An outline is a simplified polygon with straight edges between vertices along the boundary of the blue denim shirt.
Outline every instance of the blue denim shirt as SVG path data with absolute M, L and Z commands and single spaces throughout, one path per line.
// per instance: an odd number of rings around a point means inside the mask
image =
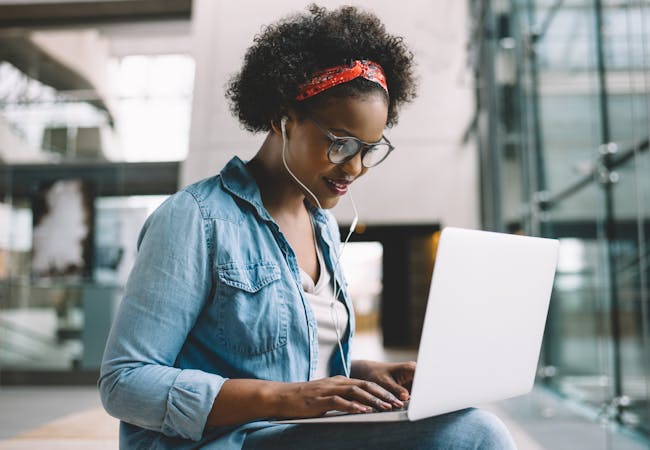
M 232 427 L 205 428 L 207 417 L 224 381 L 230 378 L 251 378 L 290 382 L 308 381 L 314 376 L 318 359 L 317 323 L 309 304 L 303 294 L 296 256 L 277 225 L 263 206 L 258 186 L 245 165 L 239 158 L 233 158 L 217 176 L 193 184 L 171 196 L 148 218 L 139 236 L 137 257 L 107 343 L 99 381 L 101 398 L 106 410 L 121 421 L 120 448 L 240 448 L 247 430 L 271 425 L 263 421 Z M 345 280 L 335 262 L 340 240 L 337 225 L 331 213 L 308 206 L 316 229 L 317 243 L 323 251 L 327 268 L 343 287 L 340 299 L 349 311 L 348 334 L 342 337 L 346 362 L 349 368 L 349 344 L 354 328 L 354 318 Z M 337 351 L 332 357 L 332 375 L 345 373 Z

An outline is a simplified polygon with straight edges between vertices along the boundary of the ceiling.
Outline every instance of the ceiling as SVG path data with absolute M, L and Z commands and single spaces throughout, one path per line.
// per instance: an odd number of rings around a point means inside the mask
M 108 37 L 113 51 L 121 54 L 136 51 L 145 52 L 155 45 L 182 49 L 188 49 L 189 30 L 192 8 L 192 0 L 65 0 L 61 1 L 45 0 L 0 0 L 0 61 L 7 61 L 28 75 L 60 91 L 78 91 L 93 92 L 96 88 L 94 81 L 73 65 L 67 64 L 55 55 L 38 45 L 30 35 L 36 31 L 87 29 L 92 27 Z M 108 112 L 111 123 L 110 111 L 106 103 L 97 92 L 97 98 L 89 102 Z
M 95 0 L 77 1 L 73 0 L 61 1 L 33 1 L 29 0 L 15 1 L 0 0 L 0 28 L 17 27 L 37 27 L 84 26 L 108 23 L 114 23 L 190 19 L 192 10 L 192 0 Z

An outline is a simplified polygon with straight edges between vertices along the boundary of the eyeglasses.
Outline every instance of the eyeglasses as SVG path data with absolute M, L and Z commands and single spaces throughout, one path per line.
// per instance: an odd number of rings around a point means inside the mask
M 382 135 L 382 140 L 375 143 L 369 143 L 352 136 L 337 136 L 322 126 L 313 117 L 308 117 L 327 137 L 331 142 L 327 153 L 329 161 L 334 164 L 342 164 L 354 158 L 359 152 L 363 150 L 361 161 L 363 166 L 367 168 L 374 167 L 383 161 L 394 148 L 394 147 L 386 137 Z

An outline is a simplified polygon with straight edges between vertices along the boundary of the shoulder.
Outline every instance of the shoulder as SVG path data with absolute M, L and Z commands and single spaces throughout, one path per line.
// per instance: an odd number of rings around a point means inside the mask
M 242 213 L 240 205 L 228 190 L 224 188 L 221 175 L 217 175 L 199 181 L 185 187 L 175 195 L 184 198 L 183 202 L 187 202 L 189 207 L 191 203 L 198 209 L 203 219 L 215 219 L 238 223 L 242 221 Z
M 218 174 L 187 186 L 168 197 L 148 218 L 143 228 L 143 232 L 152 227 L 160 228 L 177 229 L 182 226 L 199 226 L 214 219 L 228 220 L 236 223 L 240 221 L 241 212 L 230 194 L 224 190 Z

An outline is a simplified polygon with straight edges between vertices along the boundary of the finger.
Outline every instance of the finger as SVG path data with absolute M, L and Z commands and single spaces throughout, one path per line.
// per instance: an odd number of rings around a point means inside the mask
M 323 413 L 334 410 L 339 411 L 350 413 L 362 413 L 369 412 L 373 409 L 368 406 L 355 401 L 351 401 L 344 398 L 338 395 L 336 395 L 323 399 L 325 404 L 325 410 Z
M 333 390 L 332 394 L 340 396 L 347 400 L 354 401 L 378 410 L 388 410 L 392 408 L 392 405 L 370 392 L 362 388 L 355 383 L 350 383 L 350 384 L 338 386 Z
M 353 379 L 345 377 L 333 377 L 327 380 L 334 382 L 334 385 L 329 384 L 320 394 L 326 396 L 329 394 L 341 396 L 351 400 L 355 400 L 379 410 L 388 410 L 393 408 L 393 406 L 401 408 L 405 405 L 390 391 L 373 382 L 365 380 Z
M 357 386 L 380 400 L 381 403 L 374 402 L 383 409 L 389 409 L 395 406 L 399 408 L 403 407 L 403 403 L 388 389 L 374 382 L 363 380 L 355 380 L 358 382 Z
M 409 392 L 400 382 L 395 380 L 393 377 L 388 376 L 378 382 L 380 385 L 389 391 L 398 398 L 403 401 L 408 400 L 409 396 Z M 403 408 L 403 402 L 395 405 Z
M 410 398 L 410 393 L 412 389 L 416 367 L 417 365 L 415 361 L 410 361 L 405 363 L 406 371 L 402 373 L 402 377 L 398 381 L 408 392 L 408 398 Z

